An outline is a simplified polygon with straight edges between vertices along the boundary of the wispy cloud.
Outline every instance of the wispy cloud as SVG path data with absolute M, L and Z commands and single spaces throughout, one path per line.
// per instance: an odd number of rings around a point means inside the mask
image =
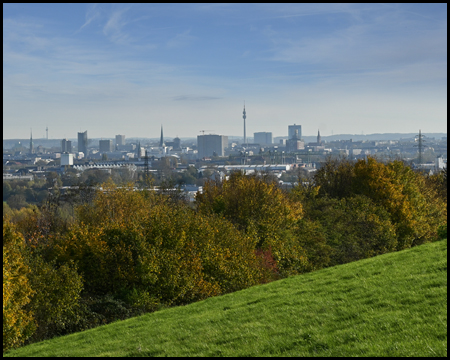
M 272 5 L 204 5 L 125 4 L 63 5 L 56 7 L 46 4 L 17 6 L 5 3 L 3 19 L 3 70 L 4 116 L 4 129 L 18 132 L 16 120 L 21 118 L 25 124 L 53 119 L 55 125 L 66 119 L 64 127 L 83 121 L 100 135 L 105 129 L 101 119 L 111 119 L 111 127 L 125 123 L 130 126 L 130 136 L 139 133 L 150 117 L 166 122 L 163 128 L 191 131 L 188 122 L 193 121 L 199 129 L 209 127 L 213 117 L 215 131 L 231 135 L 235 131 L 234 118 L 239 130 L 242 99 L 248 101 L 248 120 L 257 132 L 259 126 L 279 134 L 288 122 L 302 117 L 306 129 L 309 123 L 328 124 L 328 128 L 348 130 L 361 119 L 384 118 L 383 126 L 395 126 L 393 119 L 415 118 L 416 123 L 433 115 L 436 119 L 432 124 L 436 128 L 446 123 L 447 67 L 447 28 L 446 5 L 405 5 L 329 5 L 278 4 Z M 365 123 L 364 132 L 380 131 L 378 120 Z M 406 121 L 401 127 L 411 126 Z M 337 119 L 339 124 L 331 125 Z
M 189 29 L 179 34 L 178 34 L 167 42 L 167 47 L 170 48 L 181 48 L 185 47 L 189 45 L 195 40 L 196 40 L 196 36 L 190 35 L 191 30 Z
M 100 18 L 101 16 L 101 12 L 100 7 L 96 4 L 90 4 L 88 5 L 88 9 L 86 12 L 85 19 L 85 23 L 78 29 L 76 33 L 80 31 L 85 27 L 87 26 L 95 20 Z
M 127 23 L 123 16 L 130 8 L 123 8 L 125 9 L 116 10 L 111 13 L 107 21 L 107 22 L 103 28 L 103 32 L 112 42 L 120 44 L 126 44 L 129 40 L 129 35 L 124 32 L 123 28 Z

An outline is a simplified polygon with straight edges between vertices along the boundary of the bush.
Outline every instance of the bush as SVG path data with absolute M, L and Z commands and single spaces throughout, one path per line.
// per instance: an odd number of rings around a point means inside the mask
M 444 225 L 439 226 L 438 231 L 438 238 L 439 240 L 443 239 L 447 239 L 447 224 L 442 224 Z

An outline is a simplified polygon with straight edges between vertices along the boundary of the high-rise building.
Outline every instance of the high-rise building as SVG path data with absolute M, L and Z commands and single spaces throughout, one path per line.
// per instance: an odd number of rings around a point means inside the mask
M 293 152 L 295 151 L 304 149 L 305 145 L 303 141 L 300 138 L 298 129 L 295 129 L 294 135 L 289 139 L 286 142 L 286 150 L 289 152 Z
M 73 154 L 67 153 L 63 153 L 62 155 L 61 153 L 60 162 L 61 166 L 67 166 L 65 165 L 72 166 L 73 164 Z
M 78 152 L 83 152 L 85 157 L 87 157 L 87 146 L 88 144 L 87 131 L 83 132 L 79 132 L 78 135 Z
M 99 150 L 101 153 L 105 152 L 109 152 L 113 150 L 113 144 L 112 140 L 99 140 Z
M 302 135 L 301 125 L 297 125 L 296 124 L 292 125 L 289 125 L 288 128 L 288 138 L 291 139 L 293 138 L 296 133 L 296 129 L 298 132 L 298 139 L 301 139 Z
M 181 142 L 180 138 L 176 137 L 173 140 L 174 145 L 173 146 L 174 149 L 181 149 Z
M 177 137 L 172 140 L 174 141 L 169 142 L 165 142 L 165 145 L 169 147 L 171 147 L 175 150 L 181 150 L 181 142 L 180 138 Z
M 63 139 L 61 142 L 61 152 L 66 153 L 64 152 L 71 153 L 72 151 L 72 143 L 71 141 L 67 139 Z
M 258 133 L 254 133 L 254 143 L 265 145 L 271 144 L 273 143 L 272 132 L 256 132 Z
M 207 157 L 212 156 L 225 156 L 225 149 L 228 145 L 228 136 L 218 135 L 198 135 L 197 138 L 198 154 L 199 158 Z
M 117 146 L 121 146 L 125 145 L 125 135 L 116 135 L 115 138 L 116 144 Z

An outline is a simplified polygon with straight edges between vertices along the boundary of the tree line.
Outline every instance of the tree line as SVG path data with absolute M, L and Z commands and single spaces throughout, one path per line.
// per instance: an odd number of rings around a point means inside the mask
M 125 187 L 118 187 L 111 181 L 102 185 L 102 192 L 85 187 L 73 196 L 73 213 L 61 212 L 60 203 L 50 201 L 39 207 L 30 208 L 19 216 L 3 215 L 3 350 L 86 329 L 168 307 L 187 304 L 214 296 L 221 295 L 290 276 L 412 247 L 446 237 L 447 196 L 446 171 L 430 176 L 416 172 L 401 161 L 382 162 L 369 158 L 355 162 L 347 160 L 329 160 L 318 170 L 313 179 L 299 179 L 298 185 L 288 192 L 281 189 L 276 181 L 268 174 L 243 175 L 239 172 L 232 173 L 227 180 L 207 181 L 192 206 L 176 193 L 160 193 L 145 189 L 136 190 L 132 183 Z

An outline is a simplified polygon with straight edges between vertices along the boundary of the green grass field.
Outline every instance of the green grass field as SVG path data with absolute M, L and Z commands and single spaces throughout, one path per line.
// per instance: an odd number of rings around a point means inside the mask
M 4 354 L 6 356 L 447 356 L 447 239 L 410 249 L 294 277 L 181 307 L 168 309 L 104 326 L 91 330 L 30 345 Z

